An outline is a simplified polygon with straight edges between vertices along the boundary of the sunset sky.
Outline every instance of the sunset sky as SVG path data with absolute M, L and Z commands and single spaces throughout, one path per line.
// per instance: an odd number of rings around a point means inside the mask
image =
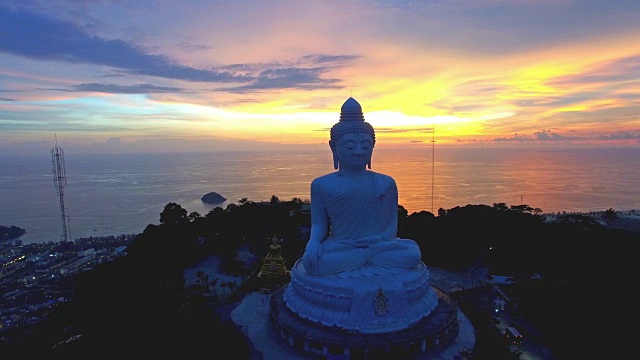
M 362 105 L 366 119 L 375 127 L 379 145 L 430 146 L 432 135 L 440 145 L 526 146 L 640 146 L 640 1 L 503 0 L 399 1 L 274 1 L 252 0 L 230 1 L 101 1 L 28 1 L 0 0 L 0 152 L 47 152 L 57 140 L 66 150 L 93 152 L 244 150 L 278 148 L 286 144 L 301 147 L 327 146 L 329 128 L 338 120 L 341 104 L 352 95 Z

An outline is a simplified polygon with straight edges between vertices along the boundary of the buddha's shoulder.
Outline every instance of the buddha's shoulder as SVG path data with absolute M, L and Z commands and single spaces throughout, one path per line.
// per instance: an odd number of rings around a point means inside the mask
M 311 184 L 314 187 L 322 187 L 333 186 L 347 181 L 344 176 L 337 172 L 333 172 L 318 177 L 313 180 Z M 374 177 L 378 183 L 385 184 L 395 184 L 395 180 L 391 176 L 369 170 L 367 173 L 369 177 Z
M 329 173 L 318 177 L 312 180 L 311 186 L 322 186 L 331 184 L 337 182 L 341 180 L 341 178 L 338 174 L 338 172 L 332 172 L 334 173 Z
M 381 179 L 389 180 L 393 181 L 394 179 L 390 176 L 386 174 L 381 173 L 369 170 L 368 173 L 372 175 Z
M 391 185 L 395 184 L 395 182 L 394 178 L 388 175 L 372 171 L 368 171 L 370 175 L 375 177 L 379 183 L 387 185 Z

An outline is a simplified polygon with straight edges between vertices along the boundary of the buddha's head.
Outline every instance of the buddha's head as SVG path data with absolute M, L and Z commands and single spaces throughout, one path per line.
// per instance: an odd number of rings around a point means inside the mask
M 371 153 L 375 143 L 375 131 L 370 123 L 365 122 L 361 106 L 356 100 L 351 97 L 342 105 L 339 122 L 333 125 L 330 131 L 330 139 L 329 144 L 333 154 L 334 168 L 338 170 L 340 160 L 338 146 L 349 147 L 353 146 L 354 140 L 358 140 L 358 142 L 367 141 L 370 145 L 368 152 L 368 157 L 367 166 L 371 169 Z

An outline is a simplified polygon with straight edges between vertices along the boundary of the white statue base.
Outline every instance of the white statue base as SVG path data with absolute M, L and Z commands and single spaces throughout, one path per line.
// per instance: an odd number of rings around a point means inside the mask
M 387 333 L 406 329 L 416 324 L 430 313 L 438 304 L 438 298 L 429 281 L 429 272 L 425 264 L 421 262 L 415 269 L 396 274 L 341 278 L 337 276 L 314 276 L 307 273 L 301 261 L 298 259 L 291 272 L 291 281 L 284 294 L 283 299 L 287 307 L 300 317 L 325 326 L 335 326 L 349 332 L 367 334 Z

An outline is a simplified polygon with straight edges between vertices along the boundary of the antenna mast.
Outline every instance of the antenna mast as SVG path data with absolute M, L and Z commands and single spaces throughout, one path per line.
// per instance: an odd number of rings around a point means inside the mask
M 432 141 L 431 139 L 432 147 L 432 172 L 431 191 L 431 213 L 434 214 L 434 188 L 435 166 L 435 125 L 432 125 Z
M 63 230 L 62 241 L 66 241 L 69 240 L 69 236 L 67 223 L 65 214 L 64 195 L 64 188 L 66 185 L 66 181 L 64 155 L 63 149 L 57 144 L 57 134 L 56 136 L 56 144 L 51 150 L 54 181 L 54 182 L 59 198 L 62 222 Z

